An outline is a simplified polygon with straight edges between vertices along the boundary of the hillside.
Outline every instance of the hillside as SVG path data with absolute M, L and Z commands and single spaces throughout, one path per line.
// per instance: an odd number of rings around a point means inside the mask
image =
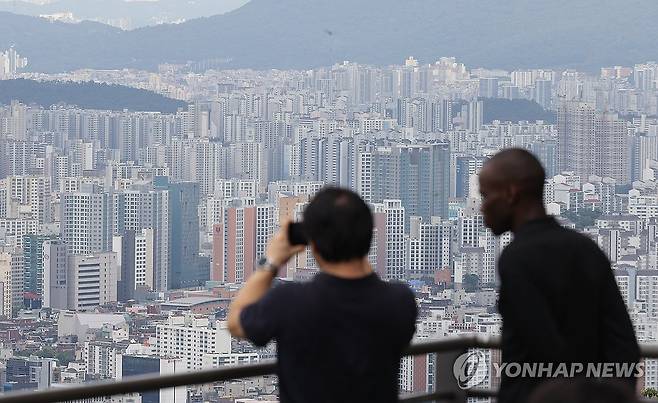
M 464 0 L 458 3 L 445 0 L 253 0 L 240 8 L 222 15 L 192 20 L 182 24 L 154 26 L 130 31 L 122 31 L 92 23 L 71 24 L 51 23 L 36 18 L 0 13 L 0 50 L 14 44 L 19 52 L 31 59 L 31 69 L 39 71 L 59 71 L 85 67 L 96 68 L 116 68 L 131 67 L 153 69 L 160 63 L 196 61 L 216 58 L 229 59 L 226 68 L 310 68 L 344 60 L 381 65 L 400 63 L 409 54 L 424 62 L 432 62 L 440 56 L 454 56 L 470 66 L 507 68 L 534 67 L 575 68 L 594 71 L 604 65 L 628 65 L 658 58 L 658 51 L 652 39 L 658 35 L 658 2 L 651 0 L 580 0 L 576 2 L 565 0 L 514 0 L 498 1 Z
M 113 110 L 118 111 L 126 109 L 133 111 L 146 111 L 168 113 L 176 112 L 177 108 L 186 106 L 184 102 L 172 99 L 147 91 L 128 87 L 87 82 L 83 83 L 61 82 L 40 82 L 29 80 L 19 79 L 15 80 L 0 80 L 0 104 L 8 104 L 13 100 L 17 100 L 27 104 L 35 104 L 45 107 L 61 103 L 73 105 L 86 109 Z
M 540 105 L 533 101 L 522 99 L 511 100 L 503 99 L 483 98 L 483 106 L 484 112 L 483 119 L 484 123 L 490 123 L 495 120 L 503 122 L 509 121 L 512 122 L 526 121 L 533 122 L 537 120 L 542 120 L 549 124 L 555 124 L 558 120 L 555 112 L 545 110 Z

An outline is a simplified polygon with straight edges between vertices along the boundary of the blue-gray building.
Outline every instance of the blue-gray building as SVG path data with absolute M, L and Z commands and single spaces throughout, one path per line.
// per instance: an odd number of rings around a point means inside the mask
M 165 177 L 157 177 L 155 183 L 156 188 L 168 190 L 169 194 L 169 254 L 170 258 L 168 282 L 168 289 L 174 289 L 201 286 L 210 278 L 210 259 L 199 255 L 199 233 L 200 229 L 198 211 L 200 197 L 199 184 L 192 182 L 184 182 L 172 183 Z

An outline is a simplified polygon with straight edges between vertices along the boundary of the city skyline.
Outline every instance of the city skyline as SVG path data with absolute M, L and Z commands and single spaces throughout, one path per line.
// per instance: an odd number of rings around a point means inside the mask
M 84 68 L 101 69 L 139 68 L 154 71 L 158 65 L 166 63 L 181 64 L 190 62 L 220 69 L 248 68 L 259 69 L 295 69 L 314 68 L 344 60 L 376 65 L 397 63 L 409 54 L 427 62 L 441 55 L 454 56 L 472 66 L 533 69 L 542 66 L 555 69 L 573 68 L 591 73 L 606 65 L 630 65 L 656 59 L 652 38 L 658 33 L 651 17 L 658 11 L 656 3 L 650 0 L 637 0 L 635 8 L 613 0 L 581 0 L 576 6 L 562 1 L 551 2 L 514 0 L 503 2 L 485 2 L 468 0 L 459 7 L 444 1 L 420 0 L 408 3 L 389 0 L 362 0 L 355 3 L 343 0 L 330 4 L 320 0 L 283 0 L 276 2 L 268 0 L 252 0 L 237 9 L 224 14 L 189 20 L 179 24 L 165 24 L 128 31 L 98 23 L 67 24 L 36 17 L 0 12 L 0 49 L 15 46 L 30 60 L 30 71 L 54 73 Z M 634 22 L 617 29 L 620 14 Z M 52 46 L 42 46 L 45 40 Z
M 181 14 L 167 15 L 160 26 L 130 30 L 94 23 L 72 23 L 0 13 L 0 19 L 15 25 L 0 27 L 0 83 L 31 81 L 0 106 L 0 392 L 55 388 L 147 374 L 165 375 L 262 362 L 276 357 L 276 344 L 260 348 L 231 337 L 227 325 L 227 308 L 235 294 L 256 271 L 269 241 L 286 218 L 300 221 L 311 198 L 326 185 L 352 189 L 368 204 L 373 216 L 373 236 L 367 261 L 380 279 L 405 283 L 415 294 L 419 314 L 414 343 L 470 334 L 499 337 L 502 324 L 497 305 L 499 279 L 497 260 L 514 235 L 493 236 L 482 218 L 478 174 L 489 159 L 503 149 L 514 147 L 531 151 L 545 168 L 544 207 L 561 225 L 584 233 L 605 253 L 641 344 L 658 342 L 658 65 L 645 45 L 653 27 L 622 52 L 616 42 L 600 41 L 580 53 L 572 51 L 595 35 L 606 35 L 609 25 L 596 32 L 583 25 L 583 35 L 576 37 L 572 22 L 588 12 L 598 23 L 608 21 L 606 12 L 565 4 L 542 4 L 509 17 L 510 24 L 498 24 L 491 3 L 469 11 L 442 4 L 424 16 L 391 0 L 376 10 L 368 0 L 348 8 L 321 6 L 303 24 L 293 25 L 310 6 L 297 0 L 239 2 L 225 15 L 172 24 Z M 277 401 L 279 392 L 275 378 L 262 377 L 114 397 L 113 402 Z M 437 386 L 434 357 L 403 357 L 397 382 L 401 393 L 429 392 Z M 309 281 L 321 270 L 309 246 L 280 269 L 278 282 Z M 537 22 L 537 31 L 557 20 L 550 46 L 532 29 L 523 39 L 517 34 L 537 12 L 547 12 L 547 18 Z M 492 364 L 502 361 L 498 351 L 481 350 L 489 364 L 482 387 L 499 386 Z M 658 360 L 646 359 L 641 388 L 658 388 Z M 458 17 L 438 39 L 444 15 L 430 18 L 442 6 Z M 632 35 L 650 13 L 635 9 L 627 12 L 644 15 L 620 35 Z M 479 30 L 465 32 L 476 24 L 495 31 L 484 41 Z M 394 10 L 401 14 L 396 22 L 382 19 Z M 75 83 L 105 84 L 76 86 L 74 99 L 67 90 Z M 385 21 L 367 27 L 365 15 Z M 358 25 L 365 33 L 346 43 Z M 52 41 L 40 40 L 55 28 Z

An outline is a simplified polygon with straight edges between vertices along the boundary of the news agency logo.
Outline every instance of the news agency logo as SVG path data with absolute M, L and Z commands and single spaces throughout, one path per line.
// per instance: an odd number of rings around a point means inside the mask
M 643 362 L 631 363 L 606 362 L 592 363 L 559 363 L 529 362 L 519 363 L 515 362 L 505 363 L 492 362 L 491 375 L 496 378 L 506 377 L 511 378 L 570 378 L 583 376 L 589 378 L 620 378 L 643 377 L 645 370 Z M 487 357 L 482 351 L 476 350 L 459 355 L 453 365 L 453 373 L 460 389 L 470 389 L 483 383 L 490 372 Z
M 453 373 L 457 381 L 458 385 L 461 389 L 469 389 L 479 385 L 487 378 L 488 369 L 487 360 L 485 354 L 481 351 L 474 351 L 462 354 L 456 359 L 453 365 Z

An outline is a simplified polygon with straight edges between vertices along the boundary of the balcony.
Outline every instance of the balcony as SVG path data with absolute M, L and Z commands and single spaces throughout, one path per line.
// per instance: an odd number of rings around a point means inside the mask
M 34 402 L 47 403 L 89 399 L 150 391 L 188 385 L 195 385 L 275 374 L 276 366 L 275 362 L 264 362 L 258 364 L 234 366 L 181 374 L 140 376 L 118 381 L 108 381 L 66 388 L 40 391 L 12 393 L 0 397 L 0 403 L 19 403 Z M 434 354 L 436 358 L 435 371 L 436 388 L 433 392 L 411 395 L 402 395 L 399 402 L 438 402 L 465 403 L 469 397 L 481 398 L 496 397 L 497 390 L 475 388 L 464 390 L 459 387 L 453 373 L 453 364 L 457 357 L 471 349 L 498 349 L 500 345 L 500 338 L 477 335 L 468 335 L 427 342 L 416 343 L 407 348 L 404 355 Z M 658 344 L 642 344 L 641 349 L 642 357 L 646 359 L 658 359 Z

